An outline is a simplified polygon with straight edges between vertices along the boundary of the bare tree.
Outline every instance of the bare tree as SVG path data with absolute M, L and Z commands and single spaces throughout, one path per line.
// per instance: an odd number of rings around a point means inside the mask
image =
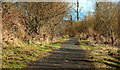
M 117 19 L 116 21 L 117 17 L 118 9 L 117 11 L 118 5 L 116 3 L 108 2 L 99 2 L 97 3 L 96 4 L 96 22 L 95 26 L 96 28 L 95 29 L 106 36 L 106 37 L 110 37 L 111 38 L 111 42 L 113 45 L 115 39 L 115 35 L 118 35 L 116 34 L 116 30 L 115 26 L 117 26 Z

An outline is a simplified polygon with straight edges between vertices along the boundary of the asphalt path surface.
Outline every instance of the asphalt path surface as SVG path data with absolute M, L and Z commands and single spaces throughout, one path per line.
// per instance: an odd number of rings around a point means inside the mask
M 44 57 L 41 59 L 33 62 L 26 67 L 29 68 L 87 68 L 91 69 L 89 68 L 94 68 L 94 66 L 90 60 L 88 59 L 90 59 L 89 54 L 89 52 L 84 50 L 79 46 L 77 44 L 78 42 L 76 38 L 71 38 L 71 39 L 61 44 L 61 47 L 57 50 L 50 52 L 50 55 L 46 57 Z

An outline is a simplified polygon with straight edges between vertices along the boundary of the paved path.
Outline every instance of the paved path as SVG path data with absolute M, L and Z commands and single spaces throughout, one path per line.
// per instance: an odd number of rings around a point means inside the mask
M 93 68 L 95 67 L 91 64 L 93 63 L 88 60 L 90 58 L 87 52 L 79 47 L 80 46 L 74 45 L 77 44 L 77 39 L 75 38 L 71 38 L 71 39 L 61 45 L 61 48 L 55 51 L 51 52 L 51 54 L 49 56 L 41 58 L 43 59 L 41 61 L 41 59 L 30 64 L 29 64 L 28 68 Z

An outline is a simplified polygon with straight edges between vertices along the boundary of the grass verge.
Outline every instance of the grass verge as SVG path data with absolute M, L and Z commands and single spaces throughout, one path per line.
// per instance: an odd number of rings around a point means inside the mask
M 83 40 L 79 40 L 79 44 L 81 44 L 79 46 L 86 50 L 88 50 L 90 54 L 91 59 L 89 60 L 92 61 L 96 68 L 120 68 L 120 60 L 119 62 L 120 56 L 120 52 L 119 54 L 120 49 L 119 51 L 118 48 L 114 47 L 112 47 L 104 45 L 94 45 L 89 42 L 90 41 Z
M 16 43 L 12 42 L 6 43 L 8 44 L 4 43 L 3 45 L 2 50 L 2 68 L 22 68 L 24 67 L 31 62 L 37 60 L 39 58 L 41 58 L 47 56 L 49 53 L 50 52 L 55 50 L 60 47 L 60 43 L 64 42 L 70 38 L 63 38 L 65 39 L 60 39 L 60 41 L 54 43 L 46 44 L 39 44 L 27 43 L 19 42 L 16 46 Z

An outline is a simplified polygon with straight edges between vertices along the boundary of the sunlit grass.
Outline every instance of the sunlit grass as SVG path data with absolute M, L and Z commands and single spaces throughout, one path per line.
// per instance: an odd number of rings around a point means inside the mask
M 5 68 L 22 68 L 23 67 L 31 61 L 37 60 L 36 59 L 41 57 L 45 55 L 45 53 L 47 53 L 53 50 L 54 49 L 52 49 L 48 47 L 44 47 L 40 46 L 37 44 L 29 44 L 31 45 L 24 44 L 24 46 L 20 46 L 6 45 L 9 47 L 7 47 L 3 45 L 3 50 L 2 54 L 3 52 L 2 59 L 3 57 L 2 61 L 3 59 L 2 63 L 3 61 L 2 67 Z
M 118 59 L 114 58 L 118 55 L 119 51 L 120 50 L 116 50 L 116 48 L 114 47 L 110 47 L 105 45 L 101 46 L 103 45 L 91 45 L 89 41 L 83 40 L 79 40 L 80 45 L 79 46 L 86 50 L 88 50 L 91 56 L 91 60 L 94 64 L 96 68 L 109 68 L 116 67 L 120 67 L 120 63 Z
M 48 53 L 54 50 L 55 50 L 60 47 L 60 43 L 64 42 L 69 39 L 63 38 L 65 39 L 61 39 L 60 41 L 48 44 L 37 44 L 25 42 L 23 43 L 24 42 L 19 42 L 17 46 L 15 43 L 11 42 L 8 43 L 10 44 L 5 44 L 4 42 L 2 49 L 3 47 L 2 54 L 2 68 L 22 68 L 24 67 L 32 61 L 34 61 L 38 59 L 39 58 L 41 58 L 50 54 Z

